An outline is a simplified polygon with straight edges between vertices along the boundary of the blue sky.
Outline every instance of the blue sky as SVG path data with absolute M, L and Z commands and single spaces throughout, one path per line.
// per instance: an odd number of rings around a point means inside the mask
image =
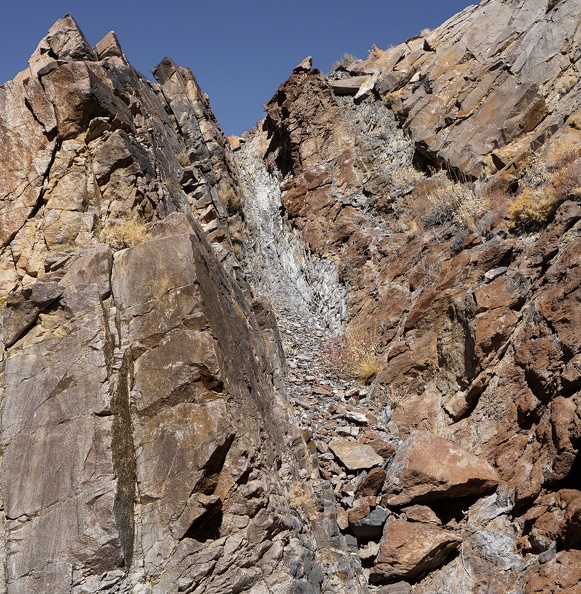
M 166 0 L 162 2 L 149 0 L 5 0 L 0 23 L 0 83 L 4 82 L 26 67 L 28 58 L 54 21 L 70 11 L 91 43 L 95 45 L 108 31 L 115 30 L 132 65 L 146 75 L 166 55 L 193 71 L 204 91 L 208 93 L 213 111 L 227 134 L 238 134 L 254 125 L 263 115 L 263 105 L 290 74 L 293 67 L 308 55 L 312 55 L 315 67 L 325 72 L 346 52 L 364 58 L 373 44 L 381 48 L 400 43 L 426 27 L 433 28 L 473 2 L 462 0 L 411 0 L 394 2 L 389 0 L 295 0 L 291 3 L 272 0 Z

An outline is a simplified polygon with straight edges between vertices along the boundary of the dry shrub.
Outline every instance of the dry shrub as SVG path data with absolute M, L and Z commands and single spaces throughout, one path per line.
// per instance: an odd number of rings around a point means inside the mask
M 187 167 L 191 164 L 191 160 L 185 152 L 180 152 L 177 156 L 178 161 L 183 168 Z
M 578 198 L 581 192 L 581 147 L 564 147 L 559 152 L 559 158 L 555 165 L 553 174 L 550 181 L 550 187 L 553 191 L 557 200 L 562 200 L 568 197 L 574 197 Z
M 313 497 L 309 488 L 306 484 L 296 481 L 298 482 L 294 482 L 286 497 L 290 507 L 300 512 L 305 512 L 310 519 L 315 519 L 317 516 L 317 508 Z
M 340 374 L 346 377 L 355 379 L 364 384 L 370 383 L 379 370 L 378 359 L 378 341 L 376 331 L 360 327 L 348 331 L 345 335 L 335 340 L 327 347 L 326 352 L 331 364 L 335 367 Z
M 404 166 L 389 172 L 389 188 L 392 193 L 398 196 L 408 193 L 413 190 L 415 186 L 426 179 L 424 174 L 416 169 L 412 166 Z
M 412 219 L 410 223 L 409 223 L 406 231 L 405 231 L 407 239 L 411 240 L 415 238 L 419 231 L 419 227 L 415 219 Z
M 373 61 L 374 61 L 378 60 L 381 56 L 385 54 L 385 51 L 380 49 L 374 43 L 368 53 L 367 59 Z
M 567 121 L 567 125 L 575 129 L 580 130 L 581 130 L 581 113 L 577 113 L 575 114 L 570 116 Z
M 100 238 L 102 242 L 107 243 L 115 249 L 122 249 L 136 245 L 143 242 L 146 237 L 146 225 L 141 222 L 130 220 L 123 220 L 115 222 L 101 231 Z
M 545 171 L 540 182 L 541 177 L 524 174 L 523 183 L 528 183 L 508 207 L 509 227 L 524 230 L 531 230 L 541 228 L 552 220 L 560 204 L 569 198 L 581 199 L 581 148 L 565 145 L 557 148 L 558 159 L 553 167 L 542 166 Z M 537 170 L 541 170 L 540 166 L 536 166 Z
M 345 69 L 352 64 L 358 60 L 358 58 L 352 54 L 347 52 L 343 54 L 341 59 L 333 64 L 331 68 L 331 72 L 341 69 Z
M 536 155 L 531 155 L 520 165 L 523 171 L 522 182 L 526 187 L 537 188 L 544 186 L 549 181 L 551 176 L 550 171 L 545 162 L 541 161 Z
M 498 187 L 494 187 L 487 192 L 484 198 L 489 210 L 502 214 L 506 213 L 507 206 L 511 198 L 510 192 L 506 189 Z
M 487 209 L 486 201 L 476 194 L 470 185 L 466 183 L 454 182 L 445 177 L 439 185 L 429 191 L 426 196 L 429 203 L 428 211 L 423 218 L 424 224 L 429 227 L 441 226 L 446 223 L 456 223 L 471 230 L 475 228 L 477 220 L 485 214 Z
M 508 207 L 509 223 L 509 228 L 533 229 L 542 226 L 549 221 L 552 217 L 556 208 L 556 204 L 551 194 L 546 194 L 543 189 L 534 189 L 526 186 L 523 190 Z

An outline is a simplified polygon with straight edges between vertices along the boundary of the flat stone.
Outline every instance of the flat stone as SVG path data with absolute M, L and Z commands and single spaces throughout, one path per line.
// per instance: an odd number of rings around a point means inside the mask
M 337 95 L 356 95 L 363 84 L 370 79 L 368 76 L 359 76 L 346 79 L 334 80 L 328 81 L 333 91 Z
M 484 276 L 487 280 L 492 280 L 504 274 L 505 274 L 509 267 L 503 266 L 502 267 L 498 267 L 490 270 L 485 273 Z
M 380 587 L 376 590 L 376 594 L 411 594 L 412 588 L 410 584 L 404 581 L 400 581 L 395 583 L 386 585 Z
M 339 461 L 349 470 L 360 470 L 367 469 L 384 464 L 384 459 L 375 452 L 371 446 L 338 438 L 330 442 L 329 447 Z

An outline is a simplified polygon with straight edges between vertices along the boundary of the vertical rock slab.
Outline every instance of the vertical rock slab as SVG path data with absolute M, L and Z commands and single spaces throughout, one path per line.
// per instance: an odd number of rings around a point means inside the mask
M 34 327 L 10 349 L 6 362 L 2 418 L 2 444 L 4 453 L 0 475 L 4 504 L 8 592 L 70 592 L 80 562 L 96 574 L 112 571 L 123 565 L 131 550 L 122 546 L 122 540 L 130 544 L 133 536 L 120 534 L 114 510 L 118 487 L 112 452 L 114 428 L 112 390 L 108 368 L 108 328 L 97 284 L 73 284 L 66 287 L 58 305 L 42 314 Z
M 231 282 L 196 225 L 190 226 L 185 215 L 174 215 L 161 223 L 154 239 L 117 253 L 113 267 L 112 295 L 119 312 L 118 320 L 130 398 L 136 478 L 136 530 L 134 579 L 152 584 L 156 593 L 176 592 L 179 587 L 195 588 L 203 580 L 207 592 L 237 591 L 279 582 L 290 592 L 299 587 L 310 593 L 320 580 L 304 536 L 297 532 L 279 475 L 269 470 L 289 461 L 282 444 L 286 441 L 275 419 L 272 385 L 273 370 L 262 334 L 239 288 Z M 294 550 L 295 563 L 287 567 L 283 544 Z
M 39 121 L 32 109 L 37 103 L 31 96 L 38 96 L 32 83 L 26 86 L 30 79 L 24 71 L 16 79 L 0 86 L 0 139 L 0 177 L 2 184 L 0 191 L 0 247 L 6 246 L 20 229 L 34 210 L 40 197 L 44 180 L 50 166 L 56 145 L 54 134 L 49 134 Z M 43 111 L 48 112 L 45 117 L 54 119 L 52 105 L 48 104 Z

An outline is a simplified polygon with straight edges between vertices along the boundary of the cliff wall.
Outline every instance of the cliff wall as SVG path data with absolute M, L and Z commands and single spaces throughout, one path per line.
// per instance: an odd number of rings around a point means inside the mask
M 244 139 L 225 139 L 193 74 L 166 58 L 154 70 L 155 84 L 132 69 L 112 32 L 92 49 L 70 15 L 58 21 L 40 43 L 26 70 L 0 88 L 0 297 L 2 301 L 2 398 L 0 488 L 3 506 L 0 590 L 9 593 L 293 593 L 578 592 L 580 586 L 581 302 L 581 184 L 579 0 L 524 2 L 487 0 L 458 14 L 438 29 L 324 75 L 303 60 L 266 106 L 266 117 Z

